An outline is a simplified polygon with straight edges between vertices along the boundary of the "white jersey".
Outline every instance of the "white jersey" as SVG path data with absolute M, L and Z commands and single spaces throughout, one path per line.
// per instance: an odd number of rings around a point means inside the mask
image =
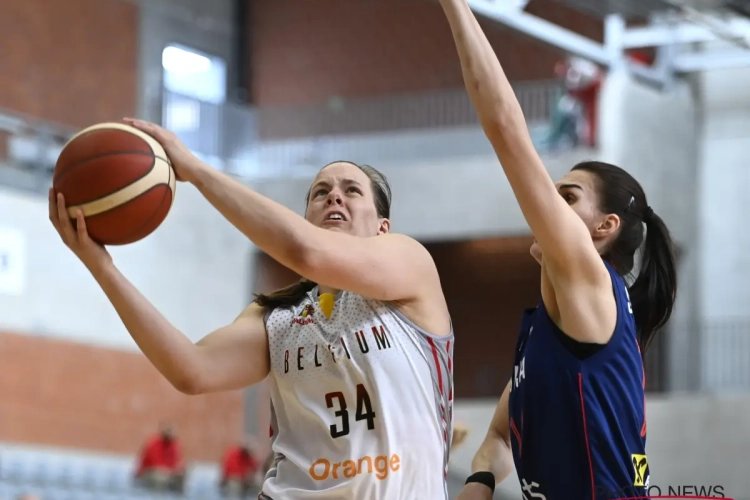
M 447 337 L 434 336 L 420 329 L 389 304 L 346 292 L 339 292 L 330 320 L 319 310 L 317 286 L 294 308 L 277 308 L 266 319 L 271 363 L 270 380 L 272 410 L 271 437 L 275 461 L 266 476 L 259 500 L 446 500 L 448 496 L 446 478 L 453 424 L 452 412 L 453 388 L 452 363 L 453 333 Z

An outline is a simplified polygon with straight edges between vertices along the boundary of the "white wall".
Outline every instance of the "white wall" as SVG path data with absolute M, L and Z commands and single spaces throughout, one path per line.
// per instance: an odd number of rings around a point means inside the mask
M 249 300 L 251 244 L 216 212 L 191 185 L 178 184 L 175 203 L 165 223 L 145 240 L 125 247 L 114 247 L 111 251 L 116 263 L 127 277 L 177 326 L 195 340 L 212 330 L 232 321 Z M 38 196 L 24 194 L 0 187 L 0 227 L 15 229 L 24 235 L 26 251 L 25 259 L 26 289 L 20 296 L 0 295 L 0 329 L 71 339 L 89 343 L 131 349 L 135 346 L 108 301 L 86 269 L 63 244 L 49 222 L 46 199 Z
M 379 169 L 389 178 L 393 191 L 392 223 L 394 231 L 425 240 L 466 239 L 487 236 L 528 234 L 528 228 L 500 165 L 481 129 L 477 127 L 379 134 L 338 139 L 328 144 L 324 142 L 305 155 L 305 141 L 286 142 L 284 147 L 300 151 L 295 177 L 262 179 L 253 183 L 260 192 L 302 213 L 305 195 L 315 174 L 326 163 L 337 160 L 350 160 L 369 164 Z M 598 157 L 595 151 L 581 149 L 543 158 L 551 175 L 557 179 L 578 162 Z M 273 162 L 264 167 L 273 170 Z
M 747 254 L 750 236 L 746 230 L 750 181 L 747 158 L 750 151 L 750 98 L 747 90 L 750 83 L 750 68 L 708 71 L 698 76 L 699 98 L 702 106 L 703 120 L 700 137 L 702 148 L 699 158 L 699 220 L 700 229 L 698 247 L 702 256 L 699 273 L 703 322 L 701 350 L 703 370 L 703 386 L 711 390 L 718 389 L 747 388 L 750 384 L 750 343 L 747 338 L 750 325 L 750 311 L 747 306 L 750 295 L 750 259 Z
M 747 473 L 747 457 L 750 453 L 750 421 L 746 418 L 750 411 L 750 396 L 726 397 L 696 396 L 687 397 L 662 398 L 650 397 L 647 402 L 648 431 L 647 452 L 651 473 L 651 484 L 661 486 L 663 495 L 667 495 L 667 486 L 688 485 L 709 487 L 719 485 L 723 486 L 726 497 L 746 498 L 750 487 L 750 477 Z M 450 464 L 451 474 L 465 477 L 470 474 L 470 462 L 484 437 L 497 401 L 458 401 L 455 407 L 455 419 L 469 425 L 471 432 L 465 443 L 453 452 Z M 498 487 L 499 495 L 505 498 L 520 498 L 520 485 L 514 473 Z
M 724 319 L 728 316 L 740 316 L 750 320 L 750 311 L 747 306 L 750 290 L 747 285 L 750 275 L 750 260 L 746 251 L 750 241 L 750 235 L 742 229 L 746 226 L 748 207 L 748 188 L 750 184 L 750 171 L 747 160 L 750 152 L 750 99 L 747 89 L 750 82 L 750 68 L 704 72 L 700 77 L 701 95 L 705 118 L 702 129 L 703 150 L 700 159 L 700 192 L 702 200 L 700 213 L 701 233 L 701 248 L 706 258 L 703 264 L 701 275 L 703 285 L 713 291 L 701 297 L 706 320 Z M 719 259 L 711 257 L 721 255 Z

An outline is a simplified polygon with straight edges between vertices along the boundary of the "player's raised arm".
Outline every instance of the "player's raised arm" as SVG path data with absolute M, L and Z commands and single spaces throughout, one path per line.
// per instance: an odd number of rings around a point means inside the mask
M 251 305 L 232 323 L 210 334 L 196 344 L 169 322 L 117 269 L 107 251 L 89 237 L 82 211 L 78 211 L 74 228 L 62 197 L 49 190 L 49 218 L 63 241 L 89 270 L 107 296 L 133 339 L 144 354 L 163 376 L 178 390 L 188 394 L 195 394 L 236 389 L 257 383 L 264 379 L 269 372 L 268 345 L 263 317 L 263 308 L 256 304 Z
M 263 251 L 282 264 L 300 275 L 321 285 L 360 294 L 373 299 L 389 301 L 408 301 L 439 288 L 439 278 L 432 258 L 423 246 L 411 238 L 400 234 L 390 234 L 389 212 L 382 208 L 390 206 L 390 193 L 383 193 L 378 181 L 379 173 L 345 162 L 336 162 L 322 170 L 308 194 L 306 218 L 212 168 L 193 156 L 174 134 L 156 125 L 135 120 L 129 123 L 156 138 L 165 148 L 179 177 L 194 184 L 209 202 Z M 378 210 L 377 225 L 368 228 L 355 222 L 368 210 Z
M 207 199 L 236 227 L 240 230 L 262 250 L 282 264 L 304 277 L 319 284 L 342 290 L 346 290 L 375 299 L 389 301 L 414 299 L 428 287 L 438 284 L 437 270 L 427 250 L 412 238 L 399 234 L 389 234 L 390 222 L 382 216 L 379 227 L 370 228 L 372 236 L 363 237 L 328 229 L 350 223 L 358 215 L 351 205 L 374 195 L 366 179 L 353 180 L 348 187 L 333 188 L 333 181 L 312 187 L 308 204 L 308 215 L 321 218 L 317 226 L 278 203 L 265 197 L 215 170 L 203 169 L 196 177 L 194 183 Z
M 477 21 L 466 0 L 440 0 L 449 22 L 460 58 L 465 84 L 485 132 L 499 159 L 524 215 L 542 249 L 546 264 L 556 273 L 573 273 L 577 276 L 592 276 L 592 273 L 580 272 L 586 269 L 595 269 L 594 278 L 608 279 L 600 257 L 592 244 L 590 234 L 581 219 L 569 208 L 552 181 L 532 143 L 521 107 L 505 74 L 493 50 Z

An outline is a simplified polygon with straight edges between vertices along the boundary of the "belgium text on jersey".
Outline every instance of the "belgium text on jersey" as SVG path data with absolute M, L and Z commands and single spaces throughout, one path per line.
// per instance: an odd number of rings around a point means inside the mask
M 387 332 L 383 325 L 371 327 L 371 333 L 361 330 L 353 333 L 357 343 L 351 341 L 347 342 L 343 335 L 339 338 L 342 350 L 333 344 L 320 345 L 316 343 L 313 352 L 305 352 L 305 346 L 299 346 L 296 350 L 296 355 L 291 354 L 294 359 L 290 362 L 290 352 L 287 348 L 284 353 L 284 374 L 295 368 L 298 372 L 303 370 L 307 367 L 318 368 L 328 361 L 329 354 L 332 363 L 336 363 L 344 357 L 351 360 L 350 345 L 356 345 L 360 353 L 367 355 L 371 349 L 383 350 L 392 348 Z

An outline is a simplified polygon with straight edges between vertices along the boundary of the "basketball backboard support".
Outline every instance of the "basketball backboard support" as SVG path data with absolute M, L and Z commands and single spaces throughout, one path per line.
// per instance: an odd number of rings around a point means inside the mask
M 521 10 L 517 3 L 500 0 L 467 0 L 475 12 L 572 54 L 586 58 L 605 67 L 627 66 L 641 77 L 659 82 L 674 75 L 717 69 L 750 66 L 750 19 L 738 14 L 735 9 L 725 9 L 720 0 L 707 0 L 703 3 L 696 0 L 670 0 L 562 0 L 568 5 L 603 17 L 605 25 L 604 44 Z M 625 51 L 638 48 L 656 48 L 659 54 L 657 68 L 645 67 L 629 62 Z M 641 27 L 627 27 L 627 19 L 633 17 L 649 18 L 649 24 Z M 697 51 L 695 44 L 702 45 Z

